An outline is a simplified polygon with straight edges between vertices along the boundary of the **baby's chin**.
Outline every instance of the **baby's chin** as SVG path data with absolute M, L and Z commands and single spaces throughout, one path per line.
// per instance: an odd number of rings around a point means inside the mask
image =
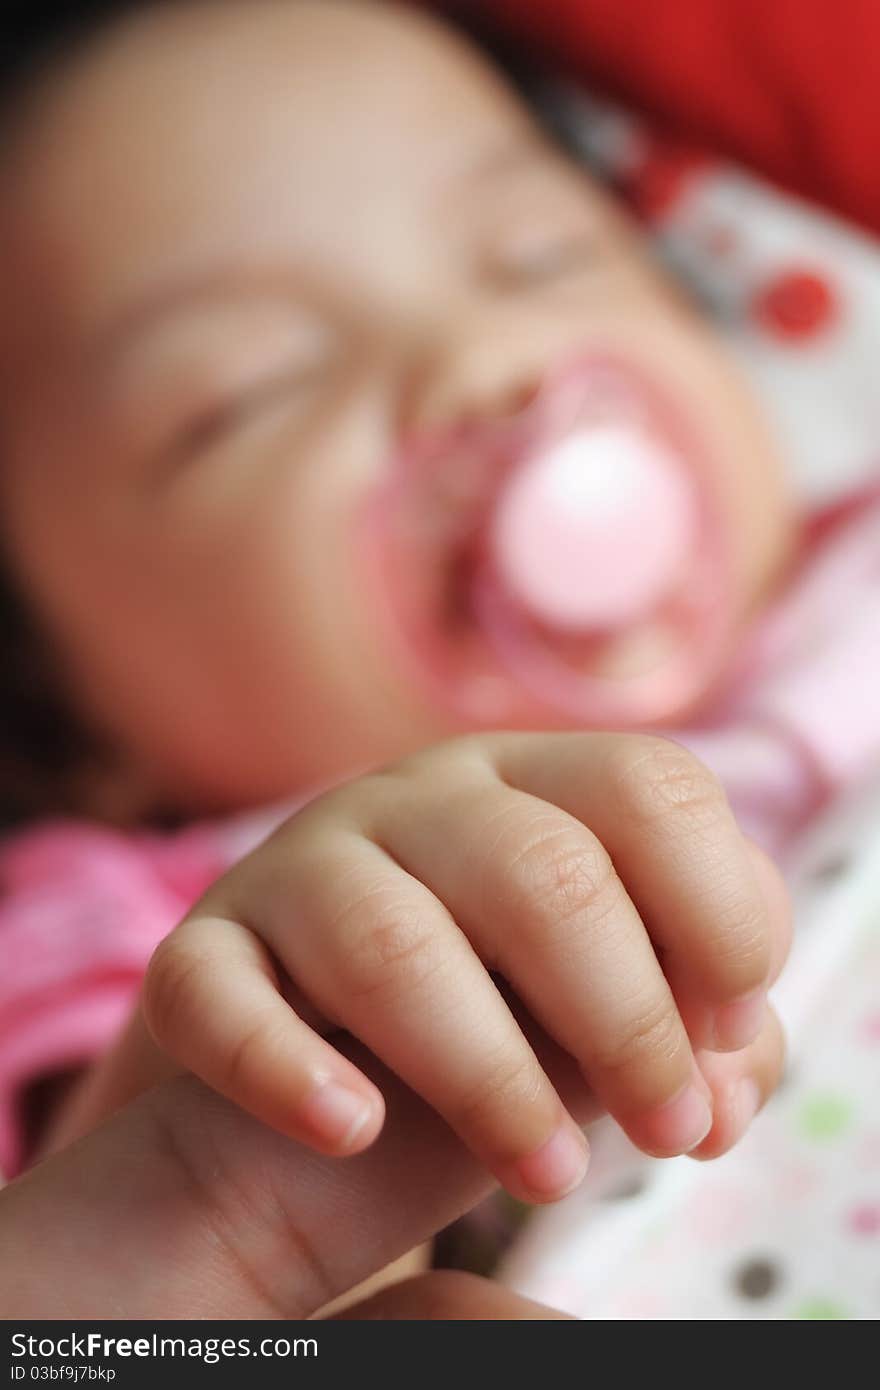
M 379 615 L 382 637 L 402 674 L 440 714 L 469 726 L 630 728 L 659 727 L 683 720 L 710 701 L 735 652 L 744 609 L 736 530 L 739 525 L 711 439 L 664 381 L 621 355 L 577 354 L 549 374 L 533 401 L 516 418 L 460 427 L 404 442 L 381 485 L 364 506 L 357 530 L 361 569 Z

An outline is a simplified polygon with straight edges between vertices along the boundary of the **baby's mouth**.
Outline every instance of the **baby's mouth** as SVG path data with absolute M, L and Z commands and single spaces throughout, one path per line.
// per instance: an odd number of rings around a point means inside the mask
M 668 722 L 702 696 L 718 669 L 732 623 L 725 535 L 706 462 L 706 449 L 660 388 L 627 362 L 591 355 L 568 363 L 549 377 L 530 405 L 510 419 L 460 427 L 404 445 L 387 478 L 368 501 L 361 519 L 364 556 L 401 660 L 431 699 L 470 724 L 568 724 L 618 728 Z

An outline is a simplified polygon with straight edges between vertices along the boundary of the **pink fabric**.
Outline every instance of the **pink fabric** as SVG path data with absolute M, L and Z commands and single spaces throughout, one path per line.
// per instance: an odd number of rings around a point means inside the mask
M 785 596 L 757 623 L 742 658 L 740 673 L 731 683 L 714 724 L 682 732 L 679 737 L 722 776 L 742 822 L 770 850 L 783 855 L 792 837 L 830 799 L 880 773 L 880 722 L 875 681 L 880 642 L 880 489 L 871 488 L 847 509 L 834 508 L 835 522 L 814 527 L 818 532 Z
M 197 826 L 172 835 L 128 834 L 96 825 L 57 820 L 8 837 L 0 850 L 0 1063 L 0 1174 L 14 1174 L 23 1159 L 18 1100 L 24 1086 L 40 1076 L 86 1062 L 106 1049 L 130 1012 L 152 950 L 210 884 L 280 819 L 281 811 L 220 826 Z

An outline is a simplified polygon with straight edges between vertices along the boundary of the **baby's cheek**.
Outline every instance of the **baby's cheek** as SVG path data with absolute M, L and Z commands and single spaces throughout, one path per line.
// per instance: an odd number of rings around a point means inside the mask
M 726 516 L 738 613 L 747 615 L 768 591 L 788 558 L 794 539 L 794 512 L 782 453 L 770 422 L 737 365 L 709 325 L 686 306 L 677 305 L 670 321 L 672 329 L 663 350 L 683 398 L 714 442 L 714 463 L 717 492 Z

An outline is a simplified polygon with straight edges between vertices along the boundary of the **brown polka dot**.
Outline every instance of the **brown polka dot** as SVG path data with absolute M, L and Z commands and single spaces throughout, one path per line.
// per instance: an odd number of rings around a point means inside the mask
M 843 876 L 850 867 L 852 862 L 852 857 L 846 850 L 840 849 L 819 862 L 810 874 L 815 883 L 830 883 Z
M 734 1286 L 741 1297 L 752 1300 L 764 1299 L 774 1293 L 781 1284 L 781 1272 L 778 1265 L 765 1257 L 753 1257 L 742 1264 L 735 1270 L 733 1278 Z
M 642 1195 L 648 1185 L 646 1177 L 635 1175 L 620 1183 L 608 1191 L 604 1196 L 604 1201 L 621 1201 L 630 1200 Z

